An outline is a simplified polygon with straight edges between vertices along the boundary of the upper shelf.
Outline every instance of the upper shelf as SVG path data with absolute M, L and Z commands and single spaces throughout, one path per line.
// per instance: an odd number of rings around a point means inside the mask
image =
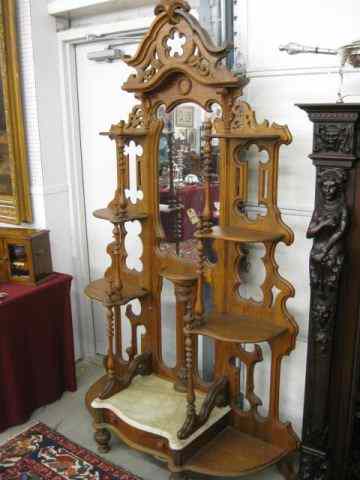
M 148 292 L 140 287 L 124 284 L 121 293 L 121 295 L 109 302 L 107 294 L 108 284 L 106 280 L 103 278 L 90 283 L 85 289 L 85 293 L 90 299 L 95 300 L 104 304 L 119 305 L 124 305 L 132 300 L 146 296 Z
M 205 320 L 203 326 L 192 329 L 191 333 L 214 338 L 220 341 L 242 343 L 254 343 L 268 341 L 278 337 L 288 330 L 286 327 L 273 324 L 270 319 L 257 319 L 234 314 L 220 313 L 212 313 L 205 316 Z
M 258 243 L 270 241 L 277 241 L 283 239 L 283 234 L 279 234 L 278 232 L 260 231 L 247 229 L 240 227 L 224 227 L 214 226 L 210 232 L 200 233 L 196 232 L 195 236 L 199 238 L 204 238 L 217 239 L 236 242 L 251 243 Z
M 260 133 L 250 133 L 250 132 L 246 134 L 243 133 L 239 134 L 234 133 L 230 133 L 212 134 L 211 137 L 214 138 L 225 138 L 234 139 L 255 140 L 270 140 L 270 141 L 274 140 L 279 140 L 281 137 L 281 135 L 272 133 L 268 133 L 264 132 Z
M 198 278 L 198 274 L 196 272 L 190 273 L 192 272 L 186 272 L 180 273 L 171 271 L 170 269 L 167 269 L 161 272 L 160 271 L 160 276 L 174 283 L 182 283 L 180 282 L 187 283 L 194 283 L 196 282 Z
M 111 208 L 106 208 L 104 209 L 100 209 L 93 212 L 93 215 L 97 218 L 107 220 L 113 223 L 124 223 L 130 221 L 147 219 L 148 215 L 144 213 L 128 213 L 122 218 L 118 217 Z

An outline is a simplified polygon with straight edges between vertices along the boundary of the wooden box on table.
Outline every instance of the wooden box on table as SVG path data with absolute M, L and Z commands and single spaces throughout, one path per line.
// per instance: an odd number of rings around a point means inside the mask
M 0 281 L 36 285 L 53 272 L 49 236 L 49 231 L 44 230 L 13 228 L 0 228 Z

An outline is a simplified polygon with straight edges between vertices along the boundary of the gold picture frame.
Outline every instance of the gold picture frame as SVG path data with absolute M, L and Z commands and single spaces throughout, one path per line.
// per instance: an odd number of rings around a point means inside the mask
M 24 222 L 32 222 L 32 213 L 29 186 L 29 182 L 22 102 L 20 74 L 17 47 L 16 20 L 16 2 L 12 0 L 0 0 L 0 125 L 0 222 L 6 223 L 17 224 Z

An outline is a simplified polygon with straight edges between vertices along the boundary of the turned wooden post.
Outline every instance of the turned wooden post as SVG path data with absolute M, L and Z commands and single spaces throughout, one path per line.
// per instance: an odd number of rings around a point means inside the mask
M 187 305 L 184 301 L 184 281 L 178 280 L 180 281 L 174 281 L 176 302 L 176 336 L 177 358 L 177 367 L 178 371 L 177 375 L 178 379 L 174 386 L 175 390 L 185 393 L 187 390 L 188 385 L 187 378 L 186 355 L 184 331 L 185 323 L 185 318 Z
M 312 159 L 317 171 L 315 210 L 308 231 L 308 238 L 314 239 L 310 259 L 310 273 L 311 295 L 306 385 L 300 471 L 298 476 L 299 480 L 345 480 L 357 478 L 360 466 L 360 438 L 354 429 L 359 373 L 359 361 L 360 255 L 360 170 L 358 161 L 360 156 L 360 104 L 307 104 L 298 106 L 306 111 L 314 125 L 314 139 Z
M 108 352 L 106 360 L 106 367 L 108 379 L 106 386 L 102 393 L 100 394 L 99 398 L 103 400 L 109 398 L 116 393 L 119 389 L 120 382 L 116 374 L 115 367 L 114 344 L 114 336 L 115 332 L 114 323 L 114 307 L 111 305 L 107 305 L 107 325 L 108 347 Z
M 114 308 L 115 333 L 115 352 L 117 357 L 121 356 L 122 358 L 122 335 L 121 314 L 121 306 L 117 304 Z
M 121 121 L 119 124 L 120 134 L 116 136 L 117 154 L 117 175 L 118 187 L 117 210 L 120 216 L 126 216 L 127 210 L 127 200 L 125 192 L 126 184 L 126 171 L 125 148 L 125 136 L 124 138 L 123 133 L 125 126 L 125 122 Z
M 206 121 L 203 125 L 203 138 L 204 142 L 203 151 L 203 174 L 205 182 L 204 191 L 204 208 L 202 216 L 203 218 L 203 230 L 207 232 L 211 230 L 213 217 L 213 208 L 211 194 L 211 178 L 212 156 L 212 146 L 211 141 L 212 125 L 211 121 Z
M 112 293 L 121 294 L 122 286 L 123 286 L 121 277 L 121 273 L 122 265 L 124 258 L 124 252 L 123 243 L 126 234 L 124 230 L 124 224 L 120 224 L 116 223 L 118 224 L 114 224 L 113 235 L 115 241 L 112 248 L 112 254 L 114 258 L 113 265 L 113 270 L 111 278 L 112 288 Z
M 195 322 L 197 326 L 201 325 L 203 322 L 205 312 L 204 291 L 204 277 L 205 255 L 205 250 L 204 241 L 202 238 L 198 238 L 197 242 L 198 260 L 197 271 L 198 277 L 197 282 L 196 297 L 194 310 Z M 203 221 L 202 217 L 200 217 L 197 228 L 197 235 L 201 236 L 203 229 Z
M 194 350 L 193 346 L 194 344 L 191 332 L 193 326 L 192 303 L 194 281 L 188 281 L 186 285 L 184 282 L 181 295 L 181 298 L 185 306 L 184 324 L 185 342 L 185 359 L 187 388 L 187 409 L 185 422 L 183 428 L 177 433 L 180 439 L 188 437 L 188 432 L 197 421 L 195 401 L 196 400 L 194 388 L 194 362 L 193 360 Z

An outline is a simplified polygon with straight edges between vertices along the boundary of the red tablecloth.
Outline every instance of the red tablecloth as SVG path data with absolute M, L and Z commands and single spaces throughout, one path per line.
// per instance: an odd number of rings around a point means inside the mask
M 4 283 L 0 285 L 0 291 L 10 294 L 5 300 L 0 300 L 0 431 L 14 425 L 24 423 L 35 409 L 55 401 L 67 390 L 76 391 L 76 385 L 73 333 L 70 302 L 70 292 L 72 276 L 60 274 L 52 274 L 41 286 L 33 287 Z

